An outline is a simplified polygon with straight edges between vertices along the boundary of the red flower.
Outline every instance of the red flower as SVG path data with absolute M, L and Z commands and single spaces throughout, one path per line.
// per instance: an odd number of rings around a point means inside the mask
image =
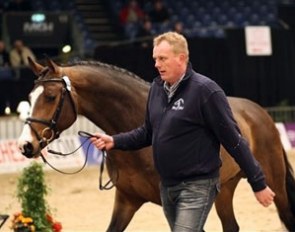
M 62 230 L 62 226 L 60 222 L 55 222 L 52 227 L 54 231 L 55 232 L 60 232 Z
M 48 222 L 53 223 L 53 219 L 51 215 L 47 214 L 46 213 L 46 218 Z

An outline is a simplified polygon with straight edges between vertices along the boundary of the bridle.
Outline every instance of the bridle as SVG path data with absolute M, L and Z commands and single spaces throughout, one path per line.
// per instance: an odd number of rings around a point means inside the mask
M 49 120 L 40 119 L 31 117 L 29 117 L 25 120 L 25 124 L 28 124 L 35 135 L 39 141 L 39 147 L 37 151 L 33 155 L 41 154 L 40 155 L 45 164 L 46 163 L 53 169 L 63 174 L 74 174 L 80 172 L 85 167 L 87 163 L 88 151 L 90 144 L 88 145 L 87 150 L 86 158 L 84 163 L 82 167 L 76 171 L 72 172 L 64 172 L 56 168 L 47 161 L 41 152 L 41 150 L 45 147 L 52 141 L 58 138 L 61 132 L 58 130 L 57 125 L 64 103 L 66 95 L 68 95 L 70 100 L 75 117 L 76 120 L 77 116 L 77 112 L 75 104 L 71 94 L 71 83 L 68 76 L 64 76 L 60 78 L 44 79 L 38 78 L 35 82 L 35 84 L 53 82 L 59 82 L 63 84 L 63 87 L 61 91 L 61 96 L 53 117 Z M 114 185 L 118 178 L 118 171 L 116 174 L 116 180 L 113 180 L 112 178 L 103 185 L 102 182 L 102 174 L 104 170 L 104 162 L 106 158 L 106 152 L 104 149 L 102 152 L 102 160 L 100 168 L 99 187 L 100 190 L 108 190 L 115 186 Z M 55 154 L 61 156 L 67 156 L 75 153 L 78 149 L 82 147 L 84 143 L 90 139 L 93 135 L 87 132 L 79 131 L 79 135 L 87 139 L 76 149 L 72 152 L 66 154 L 58 152 L 52 150 L 48 150 L 49 153 Z M 42 124 L 48 126 L 43 129 L 41 135 L 37 131 L 33 126 L 32 123 L 37 123 Z M 45 133 L 49 130 L 51 133 L 50 139 L 46 138 Z
M 63 89 L 62 87 L 60 99 L 56 109 L 51 119 L 50 120 L 46 120 L 32 117 L 28 117 L 25 121 L 25 124 L 28 124 L 38 140 L 39 140 L 39 146 L 38 150 L 34 153 L 32 155 L 34 156 L 42 152 L 40 151 L 45 147 L 52 141 L 60 136 L 61 131 L 58 130 L 57 125 L 65 100 L 66 95 L 68 95 L 70 100 L 75 117 L 76 120 L 77 116 L 77 112 L 75 104 L 71 94 L 71 83 L 68 77 L 66 76 L 61 77 L 63 78 L 41 79 L 40 78 L 35 81 L 35 84 L 53 82 L 59 82 L 63 84 Z M 42 131 L 40 135 L 34 127 L 33 127 L 32 123 L 37 123 L 45 125 L 46 126 Z M 50 132 L 50 136 L 48 139 L 45 135 L 49 132 Z

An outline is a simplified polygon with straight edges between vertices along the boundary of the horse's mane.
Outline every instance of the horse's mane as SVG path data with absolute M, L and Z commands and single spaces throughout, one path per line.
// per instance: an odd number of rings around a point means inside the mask
M 133 78 L 134 79 L 140 82 L 145 84 L 150 85 L 150 83 L 141 78 L 137 75 L 132 72 L 120 67 L 113 65 L 97 61 L 75 61 L 64 65 L 63 66 L 63 67 L 67 67 L 78 66 L 78 65 L 83 66 L 91 66 L 95 68 L 96 67 L 101 67 L 110 70 L 116 71 Z

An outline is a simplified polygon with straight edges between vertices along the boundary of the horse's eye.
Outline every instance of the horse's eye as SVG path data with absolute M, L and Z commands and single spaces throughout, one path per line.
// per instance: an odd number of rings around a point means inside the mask
M 56 98 L 57 97 L 52 95 L 49 95 L 45 96 L 46 101 L 51 102 L 55 100 Z

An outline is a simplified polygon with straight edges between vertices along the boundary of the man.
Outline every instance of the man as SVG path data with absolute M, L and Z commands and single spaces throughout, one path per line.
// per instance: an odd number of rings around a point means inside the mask
M 156 78 L 152 84 L 149 94 L 145 121 L 142 126 L 129 132 L 119 134 L 111 136 L 97 133 L 91 140 L 98 149 L 131 149 L 138 149 L 152 144 L 155 166 L 161 178 L 160 193 L 164 212 L 172 232 L 187 231 L 202 231 L 210 210 L 219 190 L 219 170 L 221 165 L 220 154 L 220 143 L 230 153 L 245 173 L 258 201 L 266 207 L 272 203 L 275 195 L 273 191 L 266 185 L 264 175 L 259 164 L 254 158 L 245 139 L 241 135 L 224 92 L 215 82 L 193 70 L 189 61 L 189 53 L 186 39 L 181 35 L 175 32 L 167 32 L 154 39 L 153 57 L 160 76 Z
M 25 46 L 22 40 L 17 40 L 14 42 L 14 46 L 13 48 L 10 52 L 10 60 L 12 67 L 20 67 L 27 66 L 29 65 L 28 61 L 28 57 L 29 57 L 35 61 L 36 59 L 35 55 L 29 47 Z
M 6 67 L 10 66 L 9 54 L 8 53 L 6 50 L 4 41 L 0 40 L 0 67 Z

